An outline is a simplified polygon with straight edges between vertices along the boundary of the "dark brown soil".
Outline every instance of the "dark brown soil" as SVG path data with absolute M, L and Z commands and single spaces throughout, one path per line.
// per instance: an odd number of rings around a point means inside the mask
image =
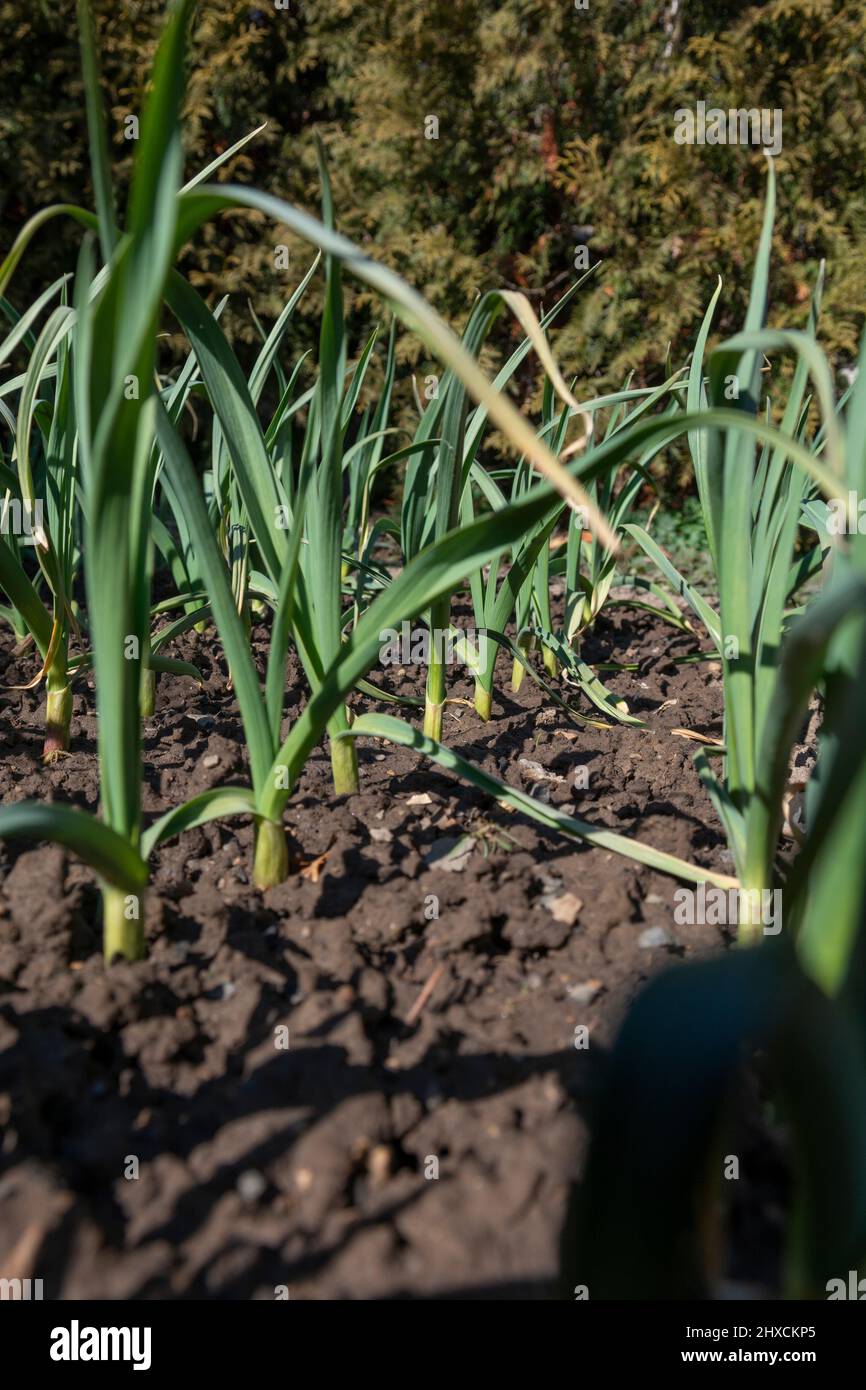
M 272 1299 L 281 1285 L 295 1298 L 546 1297 L 556 1273 L 558 1237 L 569 1185 L 580 1175 L 587 1108 L 621 1011 L 652 971 L 723 944 L 718 929 L 673 924 L 673 881 L 631 862 L 545 832 L 408 752 L 368 741 L 359 747 L 363 793 L 334 799 L 326 749 L 317 749 L 286 812 L 298 862 L 287 884 L 261 895 L 250 884 L 252 826 L 239 820 L 196 829 L 156 853 L 147 911 L 148 961 L 105 968 L 101 960 L 97 894 L 90 872 L 58 848 L 0 844 L 0 1273 L 44 1278 L 45 1298 L 215 1297 Z M 695 647 L 652 619 L 615 610 L 588 647 L 590 659 L 638 660 L 641 671 L 608 678 L 649 730 L 578 728 L 530 682 L 511 693 L 508 662 L 500 660 L 493 721 L 484 725 L 467 704 L 448 706 L 443 740 L 492 772 L 604 825 L 706 865 L 730 869 L 721 833 L 691 765 L 692 744 L 670 732 L 679 725 L 718 736 L 722 700 L 718 666 L 672 664 L 671 655 Z M 210 634 L 185 638 L 174 651 L 199 664 L 206 683 L 163 677 L 154 719 L 146 724 L 145 820 L 210 785 L 244 780 L 245 751 L 219 648 Z M 51 797 L 98 809 L 93 691 L 76 692 L 71 754 L 49 769 L 41 764 L 41 693 L 0 693 L 0 797 Z M 5 639 L 5 684 L 29 680 L 34 668 Z M 418 694 L 418 672 L 373 677 Z M 286 709 L 296 714 L 304 687 L 290 671 Z M 469 855 L 441 862 L 450 842 L 469 834 Z M 589 1048 L 575 1048 L 575 1027 L 589 1026 Z M 588 771 L 588 790 L 572 786 L 581 766 Z M 450 694 L 472 695 L 458 673 Z M 543 782 L 524 758 L 556 776 Z

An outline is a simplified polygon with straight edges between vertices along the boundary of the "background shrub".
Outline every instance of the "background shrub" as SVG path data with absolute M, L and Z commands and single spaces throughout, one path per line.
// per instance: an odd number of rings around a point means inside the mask
M 189 173 L 265 119 L 269 127 L 219 176 L 256 184 L 308 207 L 318 203 L 312 132 L 318 129 L 329 150 L 340 225 L 422 289 L 459 328 L 477 291 L 503 284 L 519 287 L 547 307 L 572 277 L 576 245 L 587 244 L 591 263 L 603 262 L 558 334 L 557 347 L 567 369 L 598 389 L 620 384 L 627 371 L 656 380 L 669 353 L 679 366 L 720 267 L 726 283 L 717 331 L 728 334 L 741 320 L 765 182 L 764 157 L 757 148 L 682 147 L 673 142 L 674 111 L 701 98 L 721 106 L 782 107 L 784 136 L 771 303 L 787 323 L 804 321 L 819 258 L 829 262 L 821 337 L 838 367 L 850 363 L 862 325 L 866 253 L 866 78 L 866 8 L 838 0 L 777 0 L 762 4 L 693 0 L 589 0 L 586 12 L 563 0 L 382 0 L 374 5 L 347 0 L 292 0 L 285 11 L 271 1 L 209 0 L 198 8 L 188 113 Z M 0 97 L 0 244 L 7 248 L 24 217 L 51 200 L 91 201 L 72 0 L 0 0 L 0 42 L 7 62 Z M 307 250 L 250 215 L 213 228 L 189 254 L 185 269 L 211 302 L 226 291 L 234 296 L 225 320 L 236 343 L 254 340 L 247 297 L 263 317 L 274 316 L 310 259 Z M 123 118 L 138 111 L 164 5 L 162 0 L 96 0 L 106 93 L 114 126 L 114 153 L 121 182 L 132 164 Z M 68 227 L 43 234 L 13 287 L 16 302 L 27 303 L 39 285 L 73 264 L 77 233 Z M 357 340 L 377 314 L 362 287 L 348 283 Z M 321 280 L 304 302 L 298 330 L 303 346 L 314 345 Z M 399 357 L 424 370 L 417 343 L 404 336 Z M 273 246 L 283 240 L 290 248 L 290 271 L 275 270 Z M 439 140 L 424 139 L 425 116 L 439 117 Z M 530 362 L 518 387 L 533 392 L 538 376 Z

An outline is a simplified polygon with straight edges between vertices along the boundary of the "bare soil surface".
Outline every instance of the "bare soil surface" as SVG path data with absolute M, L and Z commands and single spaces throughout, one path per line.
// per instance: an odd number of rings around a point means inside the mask
M 326 748 L 315 750 L 285 816 L 296 858 L 288 882 L 262 895 L 251 887 L 252 827 L 242 819 L 198 828 L 156 852 L 147 910 L 148 961 L 105 968 L 100 955 L 99 896 L 89 870 L 59 848 L 0 843 L 0 1274 L 43 1278 L 45 1298 L 274 1298 L 277 1289 L 301 1299 L 547 1298 L 556 1278 L 559 1234 L 570 1184 L 580 1179 L 588 1113 L 621 1012 L 651 972 L 726 944 L 719 928 L 673 923 L 674 881 L 634 863 L 545 831 L 407 751 L 367 740 L 358 746 L 362 793 L 335 799 Z M 510 689 L 510 661 L 500 658 L 492 721 L 483 724 L 468 703 L 448 705 L 442 740 L 489 771 L 581 816 L 702 864 L 731 871 L 721 832 L 692 766 L 693 743 L 670 732 L 676 726 L 720 736 L 720 668 L 670 660 L 697 645 L 647 616 L 616 609 L 586 645 L 588 660 L 637 661 L 639 670 L 605 677 L 648 729 L 579 727 L 527 678 L 516 695 Z M 205 681 L 161 677 L 155 717 L 145 724 L 145 821 L 208 786 L 246 780 L 242 727 L 212 632 L 184 637 L 171 652 L 199 665 Z M 0 692 L 0 798 L 41 797 L 98 810 L 93 692 L 83 681 L 75 693 L 72 752 L 50 768 L 41 764 L 42 693 Z M 755 1162 L 748 1218 L 728 1261 L 734 1277 L 767 1278 L 782 1218 L 761 1184 L 775 1162 L 771 1152 Z M 0 650 L 4 686 L 33 677 L 33 655 L 15 657 L 7 634 Z M 420 693 L 421 673 L 390 669 L 371 678 L 402 693 Z M 297 714 L 305 686 L 290 665 L 286 714 Z M 455 669 L 449 694 L 469 701 L 472 685 Z M 589 1029 L 586 1048 L 574 1046 L 581 1024 Z

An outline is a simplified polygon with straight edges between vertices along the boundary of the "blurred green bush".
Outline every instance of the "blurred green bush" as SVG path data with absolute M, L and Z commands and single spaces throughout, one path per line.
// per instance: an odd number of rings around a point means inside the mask
M 657 378 L 669 350 L 678 366 L 720 271 L 726 283 L 718 332 L 727 334 L 742 321 L 749 253 L 758 232 L 765 158 L 757 148 L 680 146 L 673 141 L 674 112 L 701 99 L 718 106 L 782 108 L 784 144 L 777 162 L 780 190 L 772 304 L 788 323 L 806 319 L 809 289 L 822 255 L 830 262 L 821 337 L 839 367 L 852 360 L 863 319 L 866 282 L 866 8 L 839 0 L 776 0 L 760 4 L 682 0 L 588 0 L 585 11 L 568 0 L 380 0 L 376 3 L 257 0 L 209 0 L 198 9 L 188 115 L 188 174 L 265 119 L 268 129 L 219 175 L 268 189 L 308 207 L 318 203 L 312 132 L 317 128 L 329 149 L 338 217 L 343 229 L 418 285 L 456 325 L 464 320 L 476 292 L 501 284 L 522 288 L 548 307 L 573 275 L 576 246 L 604 265 L 577 298 L 555 341 L 564 365 L 592 390 L 620 383 L 628 370 Z M 0 90 L 0 247 L 6 248 L 25 217 L 50 201 L 90 201 L 73 0 L 0 0 L 0 37 L 5 79 Z M 262 317 L 275 316 L 309 259 L 308 251 L 250 215 L 211 229 L 187 255 L 187 270 L 208 297 L 235 295 L 225 320 L 235 340 L 254 339 L 247 297 Z M 114 154 L 121 177 L 132 163 L 123 118 L 138 111 L 164 0 L 97 0 L 106 92 L 114 125 Z M 77 233 L 44 232 L 13 287 L 21 302 L 73 261 Z M 305 346 L 313 344 L 321 285 L 314 286 L 298 324 Z M 376 311 L 362 288 L 350 282 L 358 339 Z M 531 396 L 538 376 L 530 361 L 517 388 Z M 289 271 L 275 265 L 275 244 L 289 246 Z M 414 363 L 418 345 L 405 336 L 399 355 Z M 427 116 L 439 118 L 438 140 L 424 138 Z

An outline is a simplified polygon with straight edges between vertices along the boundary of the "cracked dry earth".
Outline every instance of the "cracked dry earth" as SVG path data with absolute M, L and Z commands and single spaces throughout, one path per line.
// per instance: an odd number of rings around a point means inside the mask
M 250 886 L 252 827 L 240 819 L 196 829 L 156 853 L 147 910 L 148 961 L 103 968 L 97 894 L 90 872 L 59 848 L 0 844 L 0 1270 L 44 1279 L 45 1298 L 273 1298 L 278 1287 L 301 1299 L 549 1297 L 557 1271 L 559 1233 L 570 1184 L 580 1179 L 588 1113 L 621 1012 L 652 971 L 723 945 L 720 929 L 673 924 L 674 881 L 632 862 L 568 840 L 500 807 L 411 752 L 366 740 L 359 747 L 362 794 L 334 799 L 325 748 L 313 754 L 285 816 L 296 858 L 288 882 L 262 895 Z M 514 695 L 501 658 L 492 720 L 484 725 L 467 703 L 448 705 L 443 740 L 493 773 L 598 823 L 712 867 L 730 868 L 721 833 L 691 765 L 692 744 L 670 732 L 679 725 L 718 737 L 722 707 L 718 666 L 673 664 L 695 641 L 620 608 L 602 620 L 586 651 L 589 660 L 638 661 L 640 670 L 605 678 L 649 728 L 579 728 L 528 679 Z M 210 633 L 182 638 L 173 651 L 199 665 L 205 683 L 162 677 L 155 717 L 145 725 L 145 819 L 206 787 L 243 778 L 245 751 L 218 644 Z M 0 794 L 4 800 L 47 796 L 97 810 L 93 689 L 76 691 L 71 755 L 49 769 L 39 762 L 42 697 L 34 691 L 0 693 Z M 34 672 L 4 637 L 4 684 L 24 683 Z M 419 693 L 420 673 L 390 670 L 372 677 L 402 693 Z M 304 685 L 289 665 L 287 714 L 301 707 Z M 455 671 L 450 694 L 466 699 L 472 687 Z M 573 1045 L 580 1024 L 589 1028 L 588 1048 Z

